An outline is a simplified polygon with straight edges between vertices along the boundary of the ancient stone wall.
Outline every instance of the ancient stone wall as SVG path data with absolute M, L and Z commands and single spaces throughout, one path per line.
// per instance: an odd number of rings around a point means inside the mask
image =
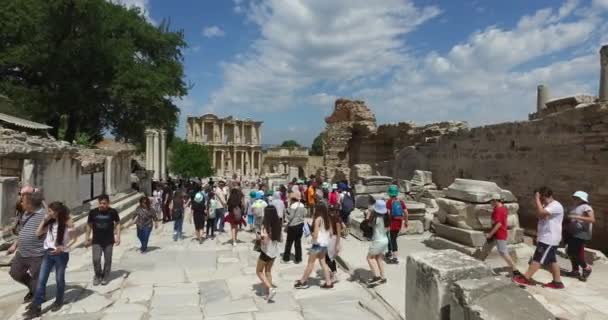
M 407 148 L 401 151 L 395 163 L 395 167 L 401 166 L 401 173 L 405 174 L 413 167 L 432 171 L 435 182 L 441 187 L 446 187 L 456 178 L 465 178 L 492 181 L 513 192 L 518 199 L 520 206 L 520 220 L 523 227 L 533 232 L 536 226 L 536 220 L 533 214 L 532 197 L 534 189 L 542 185 L 546 185 L 553 189 L 556 198 L 566 206 L 571 206 L 571 194 L 577 190 L 584 190 L 590 194 L 591 204 L 596 212 L 596 222 L 594 229 L 593 246 L 604 250 L 608 249 L 608 224 L 606 220 L 608 209 L 608 130 L 608 106 L 595 104 L 590 106 L 568 110 L 534 121 L 506 123 L 464 130 L 456 134 L 445 136 L 435 143 L 422 144 L 414 148 Z

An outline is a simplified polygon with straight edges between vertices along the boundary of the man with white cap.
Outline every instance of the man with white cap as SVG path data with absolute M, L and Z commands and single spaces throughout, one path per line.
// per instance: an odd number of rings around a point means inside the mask
M 492 224 L 492 229 L 486 234 L 487 242 L 482 249 L 479 258 L 484 261 L 495 245 L 499 254 L 506 263 L 513 276 L 520 275 L 522 274 L 516 270 L 515 265 L 509 253 L 507 245 L 508 232 L 507 228 L 508 224 L 508 209 L 504 206 L 502 196 L 496 193 L 492 195 L 491 205 L 493 206 L 493 210 L 491 218 Z
M 585 243 L 591 239 L 592 235 L 592 227 L 595 220 L 593 208 L 589 204 L 589 198 L 587 193 L 583 191 L 576 191 L 572 196 L 576 206 L 569 212 L 567 228 L 567 253 L 572 265 L 572 271 L 564 273 L 565 275 L 578 278 L 582 281 L 586 281 L 592 271 L 591 266 L 586 264 L 584 253 Z M 578 269 L 582 269 L 582 274 Z
M 530 285 L 535 284 L 531 277 L 544 265 L 548 265 L 554 280 L 542 286 L 546 288 L 561 289 L 565 287 L 561 280 L 560 267 L 557 262 L 556 251 L 561 241 L 562 233 L 562 224 L 564 213 L 563 206 L 553 198 L 553 193 L 551 189 L 547 187 L 542 187 L 534 192 L 534 201 L 536 208 L 536 215 L 538 219 L 537 234 L 537 246 L 531 262 L 525 274 L 521 276 L 514 276 L 513 281 L 522 285 Z

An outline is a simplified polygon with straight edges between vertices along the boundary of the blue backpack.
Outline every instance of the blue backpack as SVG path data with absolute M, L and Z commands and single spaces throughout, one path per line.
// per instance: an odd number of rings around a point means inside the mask
M 395 217 L 401 217 L 404 215 L 404 211 L 402 206 L 401 204 L 401 200 L 395 199 L 394 199 L 391 206 L 391 215 Z

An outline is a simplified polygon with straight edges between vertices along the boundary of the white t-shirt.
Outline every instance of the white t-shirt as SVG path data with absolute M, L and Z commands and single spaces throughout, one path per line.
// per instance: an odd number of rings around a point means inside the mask
M 592 234 L 592 227 L 593 227 L 592 223 L 584 222 L 574 219 L 570 220 L 569 230 L 572 236 L 585 240 L 591 240 Z M 575 208 L 570 211 L 569 215 L 583 216 L 587 216 L 587 213 L 593 211 L 592 207 L 587 204 L 581 204 Z
M 55 243 L 57 238 L 58 224 L 57 222 L 52 223 L 54 224 L 49 225 L 48 230 L 44 243 L 44 248 L 45 250 L 50 249 L 56 249 L 56 247 Z M 64 233 L 63 243 L 64 245 L 64 252 L 68 252 L 69 251 L 65 246 L 71 241 L 70 237 L 70 233 L 68 233 L 72 230 L 66 227 Z
M 538 235 L 537 241 L 549 245 L 556 246 L 560 243 L 562 235 L 562 224 L 564 213 L 564 209 L 562 205 L 557 201 L 553 200 L 552 202 L 545 206 L 545 210 L 550 213 L 550 216 L 539 220 L 538 225 Z

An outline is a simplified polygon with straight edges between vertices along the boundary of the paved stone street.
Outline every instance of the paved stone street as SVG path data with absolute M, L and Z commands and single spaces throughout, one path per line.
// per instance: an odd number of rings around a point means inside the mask
M 257 319 L 390 319 L 390 314 L 372 294 L 358 283 L 349 280 L 349 275 L 341 270 L 339 276 L 340 282 L 331 290 L 320 289 L 317 274 L 307 290 L 293 290 L 293 282 L 301 276 L 305 265 L 283 264 L 277 260 L 273 269 L 273 281 L 277 288 L 277 294 L 273 302 L 267 303 L 261 294 L 261 287 L 254 271 L 258 254 L 252 251 L 251 234 L 242 231 L 239 235 L 241 242 L 234 248 L 228 242 L 229 234 L 221 234 L 215 239 L 200 244 L 192 239 L 193 226 L 185 221 L 184 227 L 187 238 L 180 242 L 171 241 L 172 223 L 166 224 L 152 233 L 149 253 L 142 255 L 137 251 L 138 245 L 134 227 L 123 230 L 122 244 L 114 250 L 112 281 L 106 286 L 92 286 L 91 249 L 78 248 L 72 251 L 66 277 L 67 284 L 66 304 L 62 310 L 55 314 L 49 311 L 43 315 L 43 319 L 219 319 L 236 320 Z M 0 273 L 0 319 L 20 319 L 25 307 L 21 302 L 26 289 L 11 280 L 6 269 Z M 54 297 L 53 273 L 48 284 L 48 297 Z M 52 303 L 52 299 L 43 304 L 43 310 Z

